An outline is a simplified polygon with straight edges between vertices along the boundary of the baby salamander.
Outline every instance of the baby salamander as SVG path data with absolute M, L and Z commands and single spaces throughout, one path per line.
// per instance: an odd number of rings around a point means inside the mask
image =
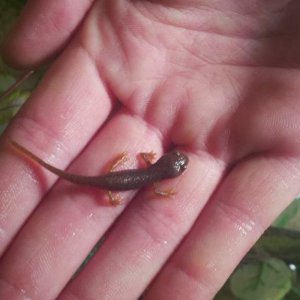
M 45 162 L 30 151 L 14 141 L 10 141 L 12 147 L 23 154 L 44 167 L 51 172 L 64 179 L 75 184 L 85 185 L 99 188 L 111 191 L 122 191 L 138 189 L 150 184 L 155 183 L 162 180 L 176 177 L 182 174 L 187 167 L 189 161 L 187 156 L 178 151 L 173 151 L 165 154 L 153 164 L 149 165 L 147 168 L 141 169 L 132 169 L 109 172 L 105 174 L 97 176 L 85 176 L 69 173 L 55 167 Z

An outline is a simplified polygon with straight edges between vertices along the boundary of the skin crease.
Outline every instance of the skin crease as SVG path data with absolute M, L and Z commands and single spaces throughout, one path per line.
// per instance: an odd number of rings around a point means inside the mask
M 152 151 L 160 153 L 167 148 L 183 148 L 189 159 L 189 167 L 182 176 L 162 184 L 161 189 L 176 188 L 176 194 L 171 201 L 160 200 L 146 189 L 137 194 L 125 192 L 122 205 L 115 207 L 106 205 L 104 195 L 62 182 L 54 183 L 55 177 L 19 157 L 3 145 L 0 157 L 0 299 L 136 299 L 145 292 L 144 299 L 212 299 L 250 247 L 299 192 L 300 107 L 299 40 L 299 1 L 242 1 L 237 0 L 203 1 L 127 1 L 123 0 L 86 2 L 84 7 L 73 6 L 69 1 L 40 1 L 31 0 L 22 15 L 14 35 L 10 35 L 2 49 L 6 59 L 17 67 L 30 68 L 54 56 L 65 46 L 31 98 L 9 127 L 1 141 L 2 146 L 7 137 L 17 141 L 46 161 L 62 169 L 70 165 L 70 171 L 83 174 L 99 174 L 107 161 L 122 151 L 132 153 Z M 93 245 L 113 224 L 103 246 L 86 267 L 73 281 L 68 282 Z M 59 10 L 53 7 L 59 2 Z

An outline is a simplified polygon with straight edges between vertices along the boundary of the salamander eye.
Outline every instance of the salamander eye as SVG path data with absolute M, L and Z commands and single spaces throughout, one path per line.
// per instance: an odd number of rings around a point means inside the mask
M 181 165 L 181 168 L 183 171 L 187 169 L 187 164 L 185 161 L 185 163 Z

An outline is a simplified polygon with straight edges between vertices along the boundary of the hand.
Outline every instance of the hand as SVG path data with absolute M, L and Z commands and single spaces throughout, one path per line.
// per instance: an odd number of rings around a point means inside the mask
M 300 127 L 299 20 L 300 4 L 296 1 L 188 1 L 184 0 L 138 1 L 37 1 L 31 0 L 15 30 L 7 41 L 4 52 L 8 61 L 20 67 L 29 68 L 40 64 L 54 55 L 58 57 L 31 98 L 14 120 L 4 136 L 12 138 L 55 166 L 65 168 L 70 164 L 70 170 L 75 173 L 95 175 L 117 154 L 123 151 L 133 153 L 154 151 L 160 153 L 169 147 L 183 149 L 191 161 L 183 176 L 160 184 L 161 189 L 175 188 L 177 193 L 170 199 L 161 199 L 148 188 L 138 193 L 130 192 L 122 193 L 122 204 L 117 207 L 106 205 L 105 194 L 97 190 L 84 188 L 62 181 L 54 185 L 57 178 L 43 169 L 17 156 L 4 146 L 0 156 L 0 244 L 2 256 L 0 263 L 0 299 L 7 299 L 119 299 L 136 299 L 147 289 L 144 299 L 212 299 L 240 260 L 268 226 L 299 192 L 300 160 Z M 73 281 L 68 282 L 96 242 L 108 231 L 104 244 L 85 268 Z

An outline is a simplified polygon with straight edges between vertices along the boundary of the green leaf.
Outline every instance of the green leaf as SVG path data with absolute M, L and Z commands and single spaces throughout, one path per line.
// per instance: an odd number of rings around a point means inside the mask
M 30 92 L 25 90 L 18 90 L 14 92 L 0 103 L 0 135 L 4 130 L 9 122 L 16 113 L 21 106 L 26 101 L 30 94 Z
M 275 221 L 273 224 L 274 226 L 284 228 L 294 229 L 300 230 L 300 198 L 296 198 L 284 211 Z
M 237 300 L 239 299 L 234 296 L 233 295 L 230 288 L 229 282 L 227 281 L 222 288 L 217 294 L 214 298 L 214 300 Z
M 300 298 L 300 288 L 298 287 L 293 287 L 290 292 L 285 299 L 286 300 L 299 300 Z
M 29 96 L 31 91 L 33 90 L 41 76 L 39 72 L 35 72 L 34 76 L 29 78 L 20 86 L 15 86 L 13 91 L 7 96 L 1 97 L 0 106 L 0 136 L 3 131 L 12 117 L 13 117 L 19 108 Z M 20 13 L 27 1 L 25 0 L 0 0 L 0 42 L 2 41 L 7 31 L 11 26 L 14 22 Z M 18 72 L 6 65 L 0 56 L 0 96 L 11 87 L 25 72 Z
M 292 273 L 284 261 L 274 258 L 270 258 L 262 262 L 242 265 L 235 271 L 230 280 L 231 290 L 236 297 L 241 300 L 280 300 L 289 292 L 292 286 Z
M 0 73 L 0 94 L 1 94 L 10 86 L 14 83 L 15 79 L 12 75 L 4 73 Z

